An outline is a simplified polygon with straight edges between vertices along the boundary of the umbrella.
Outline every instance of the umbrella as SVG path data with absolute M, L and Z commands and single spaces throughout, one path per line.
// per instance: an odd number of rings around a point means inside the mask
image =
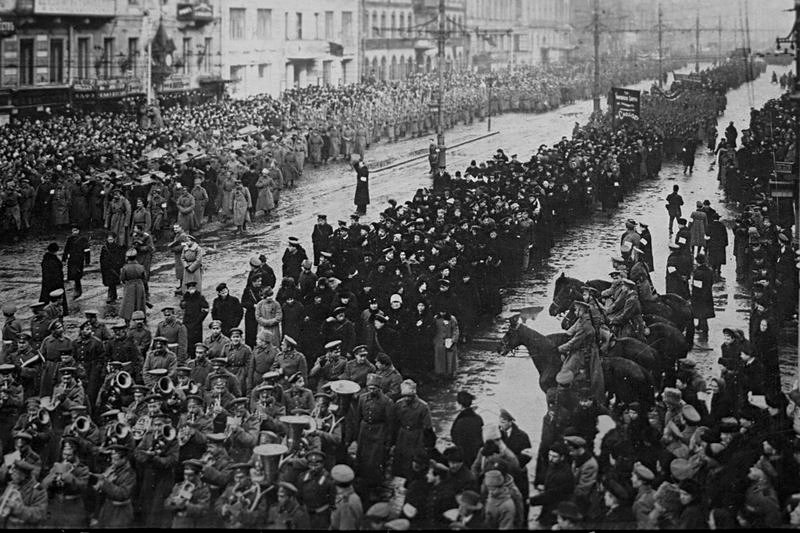
M 248 125 L 238 130 L 238 135 L 243 136 L 254 134 L 259 132 L 257 131 L 259 131 L 257 127 L 253 125 Z
M 168 151 L 162 148 L 156 148 L 145 154 L 145 157 L 149 160 L 161 159 L 169 153 Z

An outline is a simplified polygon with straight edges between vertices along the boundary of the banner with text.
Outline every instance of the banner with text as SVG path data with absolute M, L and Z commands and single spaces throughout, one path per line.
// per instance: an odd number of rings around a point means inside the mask
M 625 119 L 629 119 L 638 121 L 640 119 L 641 101 L 641 91 L 614 87 L 612 90 L 612 114 L 615 124 Z

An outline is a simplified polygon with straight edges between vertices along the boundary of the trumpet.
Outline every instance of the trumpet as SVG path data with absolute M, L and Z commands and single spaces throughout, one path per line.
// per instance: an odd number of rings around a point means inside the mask
M 12 503 L 15 504 L 22 504 L 23 502 L 22 494 L 15 484 L 9 483 L 0 499 L 0 518 L 5 518 L 9 516 L 11 512 Z
M 200 387 L 197 383 L 192 380 L 185 385 L 178 387 L 183 390 L 186 395 L 196 395 L 200 394 Z
M 178 431 L 177 436 L 178 442 L 181 447 L 185 445 L 190 441 L 194 434 L 193 428 L 187 425 L 185 425 L 180 427 Z
M 190 481 L 186 480 L 181 486 L 176 497 L 186 502 L 190 501 L 196 488 L 196 485 Z

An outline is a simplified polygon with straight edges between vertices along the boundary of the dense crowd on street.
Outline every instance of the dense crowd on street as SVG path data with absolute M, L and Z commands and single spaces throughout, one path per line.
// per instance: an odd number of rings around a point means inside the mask
M 428 404 L 416 394 L 418 383 L 450 381 L 458 371 L 459 351 L 475 333 L 481 317 L 498 315 L 506 283 L 552 247 L 557 228 L 598 204 L 613 210 L 627 192 L 660 172 L 664 121 L 654 117 L 613 129 L 609 117 L 595 119 L 552 147 L 543 145 L 525 162 L 503 151 L 452 176 L 442 166 L 433 173 L 431 189 L 419 189 L 408 202 L 389 201 L 372 224 L 363 224 L 358 212 L 332 226 L 320 212 L 307 249 L 296 236 L 288 240 L 278 275 L 263 255 L 250 258 L 245 290 L 234 296 L 226 284 L 204 286 L 203 241 L 193 236 L 195 218 L 180 210 L 168 238 L 175 258 L 176 302 L 153 310 L 148 305 L 152 237 L 143 225 L 131 235 L 117 218 L 100 253 L 101 274 L 111 304 L 123 290 L 117 319 L 105 323 L 99 310 L 85 310 L 74 339 L 65 333 L 66 291 L 63 265 L 77 297 L 90 246 L 82 228 L 73 229 L 65 244 L 50 243 L 42 261 L 42 291 L 29 324 L 14 317 L 22 303 L 4 303 L 3 350 L 0 365 L 0 441 L 5 460 L 0 470 L 0 519 L 5 527 L 203 527 L 301 529 L 506 529 L 527 527 L 530 507 L 541 508 L 536 527 L 650 528 L 761 527 L 800 522 L 800 391 L 781 393 L 772 317 L 758 320 L 748 333 L 727 329 L 720 362 L 725 372 L 705 382 L 686 353 L 696 334 L 701 341 L 715 315 L 711 290 L 726 256 L 727 232 L 707 200 L 684 220 L 678 188 L 666 199 L 669 218 L 677 221 L 665 274 L 668 294 L 656 295 L 651 281 L 653 242 L 646 225 L 628 219 L 608 280 L 561 284 L 550 312 L 565 313 L 566 332 L 551 340 L 513 318 L 501 349 L 528 342 L 548 404 L 538 451 L 507 409 L 494 420 L 482 420 L 468 391 L 457 393 L 458 411 L 447 448 L 441 449 Z M 779 259 L 792 253 L 786 228 L 771 228 L 760 210 L 750 217 L 760 236 L 747 244 L 741 273 L 756 282 L 786 278 Z M 700 111 L 677 100 L 663 102 L 673 123 L 716 122 L 716 106 Z M 724 66 L 703 74 L 723 91 L 735 85 Z M 757 272 L 760 245 L 775 261 L 774 277 Z M 780 320 L 791 320 L 797 301 L 785 301 Z M 525 467 L 536 457 L 533 491 Z M 363 161 L 355 166 L 359 182 L 369 174 Z M 354 204 L 362 208 L 370 199 L 357 191 Z M 670 347 L 650 348 L 654 338 Z
M 45 232 L 76 225 L 84 229 L 100 227 L 114 231 L 121 246 L 130 244 L 130 234 L 137 225 L 158 241 L 171 220 L 179 219 L 185 230 L 193 231 L 215 218 L 244 232 L 249 221 L 271 216 L 283 189 L 293 186 L 308 165 L 317 166 L 364 156 L 366 148 L 381 141 L 391 142 L 425 136 L 435 131 L 436 112 L 429 106 L 437 97 L 431 76 L 419 75 L 400 83 L 364 83 L 337 87 L 319 86 L 287 90 L 277 99 L 264 95 L 241 100 L 211 100 L 193 105 L 165 101 L 163 109 L 145 113 L 69 112 L 44 119 L 23 119 L 3 128 L 0 140 L 0 225 L 6 238 L 20 238 L 32 228 Z M 545 111 L 586 96 L 592 85 L 584 65 L 555 66 L 521 67 L 492 74 L 499 80 L 492 96 L 492 113 Z M 488 113 L 486 76 L 463 72 L 447 73 L 443 109 L 446 128 L 483 119 Z M 657 63 L 652 62 L 610 64 L 603 72 L 602 87 L 606 91 L 614 79 L 628 83 L 654 76 Z M 135 102 L 127 102 L 130 109 L 140 110 Z

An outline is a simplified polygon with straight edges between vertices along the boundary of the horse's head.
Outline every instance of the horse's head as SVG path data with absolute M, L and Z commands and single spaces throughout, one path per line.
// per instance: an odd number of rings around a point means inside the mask
M 549 308 L 549 312 L 550 316 L 556 316 L 569 310 L 572 303 L 576 298 L 575 293 L 575 285 L 573 282 L 572 278 L 567 278 L 563 273 L 556 281 L 553 300 Z
M 519 329 L 521 324 L 519 314 L 509 318 L 509 326 L 507 331 L 501 340 L 500 345 L 497 352 L 501 355 L 505 355 L 521 344 L 519 336 Z

